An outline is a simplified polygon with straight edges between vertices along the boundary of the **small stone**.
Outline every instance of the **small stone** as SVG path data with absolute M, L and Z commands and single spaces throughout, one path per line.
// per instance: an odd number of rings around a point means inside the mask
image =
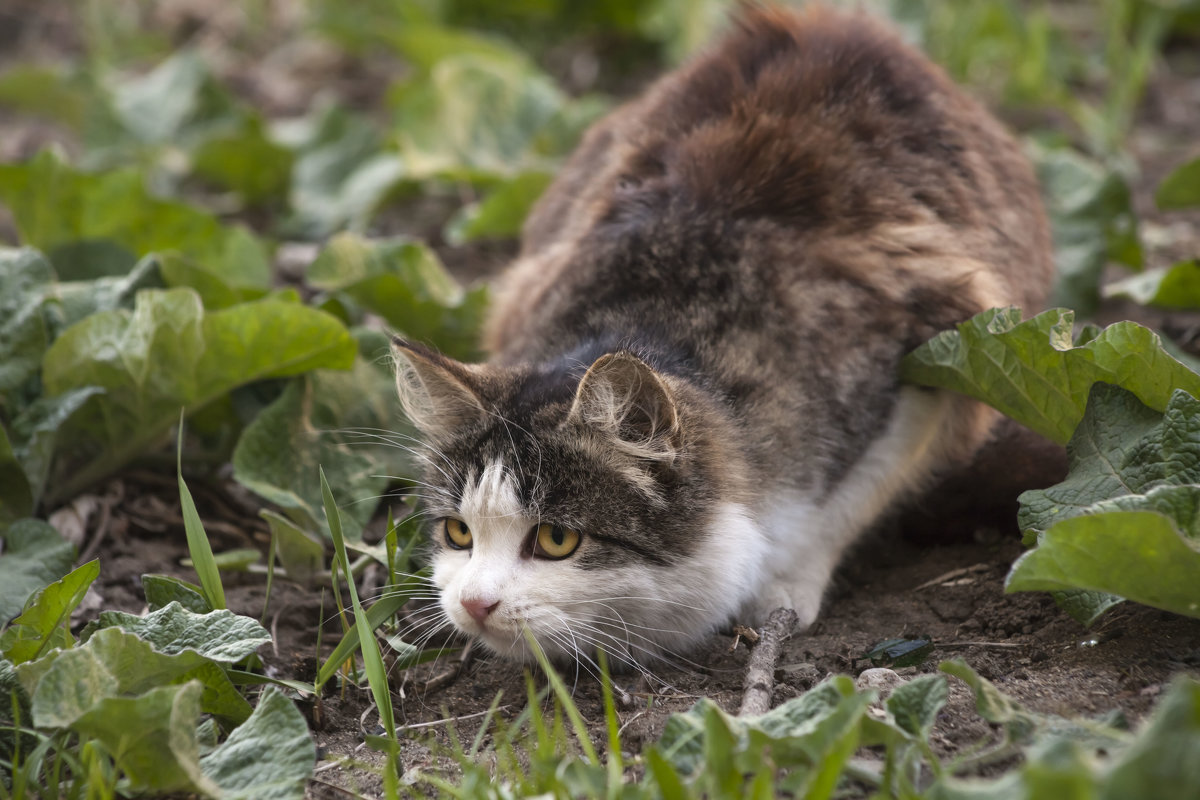
M 879 690 L 881 697 L 886 697 L 898 686 L 904 682 L 902 677 L 896 672 L 887 668 L 872 668 L 863 671 L 856 680 L 856 687 L 860 689 L 873 688 Z

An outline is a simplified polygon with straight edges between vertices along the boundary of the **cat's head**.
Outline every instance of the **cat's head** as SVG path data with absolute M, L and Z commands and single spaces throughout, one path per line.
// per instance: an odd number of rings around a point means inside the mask
M 434 575 L 442 610 L 453 625 L 503 656 L 525 660 L 530 654 L 524 632 L 526 627 L 552 658 L 589 658 L 602 647 L 614 663 L 640 663 L 676 654 L 731 615 L 756 579 L 758 538 L 738 498 L 738 465 L 721 443 L 729 434 L 687 383 L 659 372 L 629 352 L 608 353 L 588 364 L 510 367 L 462 364 L 421 346 L 395 341 L 399 397 L 408 416 L 422 434 L 424 469 L 419 495 L 431 525 Z

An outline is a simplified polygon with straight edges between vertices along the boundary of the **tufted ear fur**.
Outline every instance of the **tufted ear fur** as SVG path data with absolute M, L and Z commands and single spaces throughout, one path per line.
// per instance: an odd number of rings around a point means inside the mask
M 637 457 L 670 463 L 675 458 L 679 444 L 680 425 L 677 405 L 671 389 L 657 372 L 642 360 L 626 352 L 606 354 L 595 361 L 580 381 L 568 417 L 568 423 L 584 424 L 610 434 L 621 450 Z
M 395 359 L 397 389 L 404 412 L 420 432 L 431 438 L 441 438 L 455 428 L 480 420 L 487 414 L 476 388 L 473 374 L 470 367 L 423 346 L 395 337 L 392 341 L 392 352 Z

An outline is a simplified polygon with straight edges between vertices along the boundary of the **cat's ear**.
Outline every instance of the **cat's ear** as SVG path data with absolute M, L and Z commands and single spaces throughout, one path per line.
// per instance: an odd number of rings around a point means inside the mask
M 470 367 L 423 346 L 394 337 L 392 341 L 392 353 L 395 360 L 397 389 L 403 410 L 417 429 L 427 436 L 438 438 L 458 427 L 481 419 L 487 415 L 475 386 L 476 381 Z
M 568 422 L 586 424 L 612 435 L 622 450 L 639 457 L 668 462 L 674 460 L 679 444 L 680 425 L 677 405 L 672 390 L 655 370 L 637 357 L 625 352 L 606 354 L 595 361 L 580 381 L 568 418 Z

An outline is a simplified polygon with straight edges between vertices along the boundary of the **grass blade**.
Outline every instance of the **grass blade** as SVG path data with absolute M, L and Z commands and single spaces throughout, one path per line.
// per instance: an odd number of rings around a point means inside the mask
M 177 472 L 182 512 L 189 554 L 198 577 L 206 599 L 212 608 L 218 610 L 227 608 L 219 571 L 208 539 L 191 494 L 182 475 L 182 450 L 184 427 L 184 413 L 181 408 L 177 447 Z

